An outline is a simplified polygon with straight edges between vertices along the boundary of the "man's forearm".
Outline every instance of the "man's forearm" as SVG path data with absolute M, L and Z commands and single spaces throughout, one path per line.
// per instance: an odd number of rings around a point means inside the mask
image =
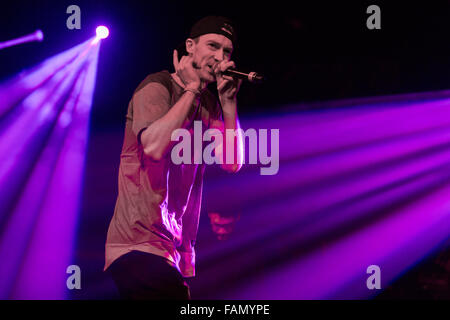
M 170 148 L 172 143 L 171 138 L 172 132 L 177 129 L 181 128 L 196 98 L 195 94 L 190 91 L 186 91 L 183 95 L 164 116 L 154 122 L 141 133 L 141 140 L 144 150 L 145 155 L 156 161 L 158 161 L 162 159 Z
M 227 111 L 223 111 L 224 125 L 224 129 L 233 129 L 233 130 L 237 129 L 239 125 L 238 121 L 237 110 L 237 104 L 234 102 L 229 102 L 228 105 L 223 107 L 224 108 L 222 109 Z
M 237 113 L 237 104 L 233 101 L 234 102 L 225 103 L 223 107 L 224 130 L 225 138 L 225 142 L 222 168 L 228 171 L 232 172 L 236 172 L 242 167 L 243 161 L 243 138 L 241 133 L 239 121 Z M 233 151 L 234 158 L 232 163 L 227 163 L 226 155 L 227 153 L 226 151 L 228 146 L 233 146 Z M 227 134 L 227 130 L 233 131 L 237 135 L 231 134 Z

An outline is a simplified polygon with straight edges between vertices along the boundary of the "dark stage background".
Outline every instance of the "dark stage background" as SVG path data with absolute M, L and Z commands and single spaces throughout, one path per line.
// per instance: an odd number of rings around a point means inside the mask
M 136 85 L 149 73 L 165 69 L 172 70 L 172 50 L 187 37 L 190 26 L 198 19 L 209 14 L 225 15 L 235 20 L 238 26 L 239 44 L 233 58 L 242 69 L 259 71 L 269 78 L 262 86 L 244 84 L 240 93 L 240 113 L 267 111 L 291 103 L 446 89 L 450 79 L 449 44 L 447 40 L 450 23 L 450 5 L 448 1 L 419 2 L 397 1 L 368 1 L 322 2 L 302 1 L 269 3 L 257 2 L 230 2 L 226 5 L 208 1 L 75 1 L 41 1 L 22 1 L 2 5 L 2 28 L 0 35 L 3 40 L 14 38 L 39 28 L 45 32 L 45 42 L 25 44 L 0 52 L 2 64 L 0 77 L 5 78 L 48 57 L 83 41 L 92 36 L 97 25 L 104 24 L 110 27 L 110 37 L 102 44 L 93 114 L 94 127 L 101 125 L 121 125 L 125 107 Z M 371 4 L 379 4 L 383 21 L 381 30 L 369 30 L 366 26 L 366 8 Z M 71 3 L 81 7 L 82 24 L 80 30 L 67 30 L 65 10 Z
M 294 103 L 304 109 L 317 108 L 319 101 L 448 89 L 450 85 L 450 1 L 313 1 L 271 2 L 227 1 L 15 1 L 0 5 L 1 18 L 0 41 L 18 37 L 40 28 L 45 34 L 45 42 L 25 44 L 0 51 L 0 79 L 3 80 L 83 41 L 92 36 L 97 25 L 107 25 L 111 33 L 101 46 L 90 128 L 90 136 L 85 173 L 81 215 L 79 221 L 77 245 L 73 262 L 83 269 L 83 290 L 73 292 L 72 297 L 76 299 L 101 299 L 118 298 L 110 278 L 102 272 L 105 236 L 117 196 L 117 176 L 126 109 L 132 93 L 139 83 L 147 74 L 165 69 L 172 71 L 172 50 L 186 38 L 190 26 L 201 17 L 211 14 L 228 16 L 236 21 L 238 28 L 239 46 L 234 53 L 237 66 L 249 71 L 254 70 L 262 73 L 269 79 L 262 85 L 253 85 L 244 83 L 239 94 L 239 113 L 244 116 L 288 110 Z M 449 293 L 442 293 L 441 279 L 448 281 L 448 252 L 437 252 L 384 291 L 378 298 L 441 297 Z M 381 30 L 367 30 L 366 25 L 366 7 L 376 3 L 381 9 Z M 81 8 L 81 30 L 66 29 L 66 8 L 74 3 Z M 211 232 L 207 216 L 203 214 L 201 220 L 202 232 Z

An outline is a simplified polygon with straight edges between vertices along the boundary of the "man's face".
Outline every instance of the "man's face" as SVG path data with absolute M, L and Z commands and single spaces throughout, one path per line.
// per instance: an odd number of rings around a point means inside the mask
M 233 46 L 231 40 L 224 36 L 219 34 L 206 34 L 199 37 L 198 43 L 192 42 L 192 47 L 190 51 L 193 55 L 194 65 L 202 81 L 208 82 L 208 83 L 216 80 L 214 72 L 214 67 L 224 60 L 229 61 L 233 50 Z

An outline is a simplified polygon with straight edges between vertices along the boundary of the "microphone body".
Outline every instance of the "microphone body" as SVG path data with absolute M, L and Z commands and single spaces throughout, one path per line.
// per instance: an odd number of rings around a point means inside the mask
M 247 80 L 250 82 L 255 83 L 259 83 L 263 81 L 265 79 L 262 75 L 255 72 L 251 72 L 247 73 L 243 72 L 230 68 L 221 73 L 225 75 L 241 79 Z

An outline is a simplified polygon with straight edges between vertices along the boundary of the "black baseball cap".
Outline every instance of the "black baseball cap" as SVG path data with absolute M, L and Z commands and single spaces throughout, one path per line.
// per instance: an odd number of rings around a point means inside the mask
M 233 47 L 235 51 L 237 44 L 237 39 L 236 30 L 234 22 L 230 19 L 222 16 L 206 16 L 195 23 L 192 27 L 189 34 L 189 38 L 193 39 L 205 34 L 214 33 L 223 35 L 232 41 Z M 182 41 L 176 48 L 179 57 L 183 56 L 188 54 L 185 45 L 185 41 Z
M 236 34 L 235 25 L 231 19 L 225 17 L 219 16 L 206 16 L 195 23 L 192 27 L 189 36 L 191 38 L 196 38 L 202 35 L 211 33 L 220 34 L 226 37 L 232 41 L 234 48 L 236 45 L 237 38 Z

